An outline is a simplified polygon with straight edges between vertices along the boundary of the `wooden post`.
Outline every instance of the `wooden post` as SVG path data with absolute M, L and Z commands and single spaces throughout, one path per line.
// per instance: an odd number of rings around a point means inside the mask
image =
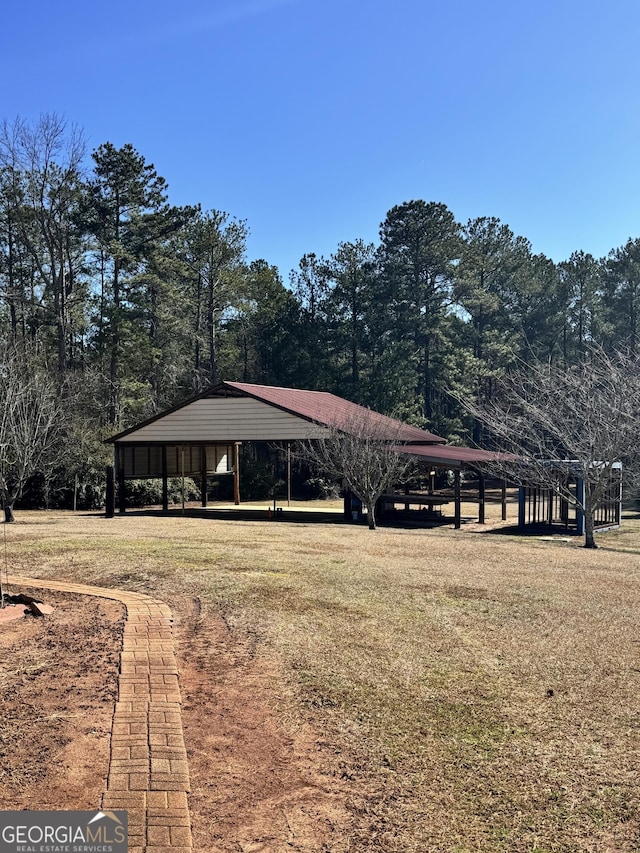
M 501 499 L 501 503 L 502 511 L 501 515 L 502 521 L 507 521 L 507 503 L 506 499 L 507 485 L 506 480 L 502 480 Z
M 162 445 L 161 450 L 161 461 L 162 483 L 162 506 L 164 513 L 168 512 L 168 478 L 167 453 L 167 449 L 166 445 Z
M 115 473 L 113 464 L 106 467 L 106 493 L 105 514 L 107 518 L 113 518 L 115 514 Z
M 201 506 L 206 509 L 207 506 L 207 451 L 206 446 L 201 446 Z
M 528 489 L 523 485 L 519 486 L 518 509 L 518 527 L 521 532 L 525 529 L 526 521 L 526 502 Z
M 181 494 L 182 510 L 182 514 L 184 514 L 185 508 L 185 449 L 184 444 L 181 448 Z
M 236 442 L 234 445 L 234 505 L 240 505 L 240 481 L 239 477 L 240 475 L 239 464 L 239 451 L 240 443 Z
M 621 523 L 622 503 L 623 499 L 622 480 L 622 470 L 620 466 L 620 472 L 617 497 L 615 499 L 615 523 L 619 526 Z
M 118 488 L 118 495 L 119 513 L 124 514 L 126 510 L 125 479 L 124 460 L 124 450 L 122 446 L 116 445 L 116 465 Z
M 455 509 L 454 529 L 461 529 L 461 500 L 460 477 L 460 471 L 458 468 L 454 473 L 454 487 Z
M 291 442 L 287 442 L 287 506 L 289 507 L 291 503 Z
M 478 472 L 478 488 L 479 510 L 479 516 L 478 520 L 480 524 L 485 524 L 485 478 L 483 472 Z

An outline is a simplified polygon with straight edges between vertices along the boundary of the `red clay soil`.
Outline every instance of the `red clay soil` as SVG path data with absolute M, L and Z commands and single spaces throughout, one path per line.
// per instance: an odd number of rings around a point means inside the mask
M 183 708 L 182 714 L 191 778 L 190 802 L 194 849 L 200 853 L 274 853 L 289 851 L 301 853 L 344 853 L 350 849 L 348 794 L 329 746 L 310 728 L 283 725 L 285 704 L 277 671 L 257 650 L 250 638 L 233 633 L 217 613 L 203 620 L 197 599 L 173 602 Z M 28 617 L 0 624 L 0 809 L 97 809 L 106 784 L 112 715 L 116 694 L 124 608 L 117 602 L 83 596 L 28 590 L 56 608 L 45 618 Z
M 202 853 L 272 853 L 295 851 L 302 853 L 341 853 L 350 849 L 349 834 L 348 794 L 336 768 L 336 759 L 317 733 L 308 728 L 286 731 L 281 723 L 284 701 L 277 672 L 256 651 L 256 643 L 231 631 L 221 616 L 202 618 L 197 598 L 177 609 L 176 628 L 183 708 L 182 719 L 191 776 L 190 802 L 194 848 Z
M 108 771 L 110 730 L 117 689 L 117 678 L 124 609 L 117 602 L 29 589 L 28 593 L 56 607 L 51 615 L 39 618 L 28 616 L 0 624 L 0 809 L 93 809 L 99 806 Z

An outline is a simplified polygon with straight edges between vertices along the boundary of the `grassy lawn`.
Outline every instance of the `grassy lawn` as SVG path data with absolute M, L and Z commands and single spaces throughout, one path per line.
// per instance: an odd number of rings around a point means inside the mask
M 67 579 L 150 592 L 171 601 L 198 597 L 204 610 L 220 608 L 230 624 L 256 638 L 258 653 L 278 662 L 292 700 L 279 711 L 290 727 L 309 719 L 335 747 L 336 765 L 353 786 L 351 850 L 403 853 L 435 851 L 640 851 L 639 793 L 640 734 L 640 519 L 628 517 L 622 530 L 600 535 L 598 551 L 586 551 L 577 540 L 515 536 L 446 527 L 424 530 L 380 529 L 371 533 L 364 526 L 150 517 L 134 514 L 109 520 L 99 516 L 64 513 L 19 513 L 17 523 L 6 528 L 9 572 Z

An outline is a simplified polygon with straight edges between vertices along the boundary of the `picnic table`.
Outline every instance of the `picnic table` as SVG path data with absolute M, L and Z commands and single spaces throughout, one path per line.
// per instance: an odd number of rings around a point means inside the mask
M 411 506 L 418 506 L 418 510 L 425 510 L 429 513 L 435 515 L 442 515 L 442 506 L 450 503 L 449 498 L 437 495 L 390 493 L 381 496 L 380 501 L 380 505 L 383 512 L 394 509 L 396 504 L 402 504 L 407 512 Z

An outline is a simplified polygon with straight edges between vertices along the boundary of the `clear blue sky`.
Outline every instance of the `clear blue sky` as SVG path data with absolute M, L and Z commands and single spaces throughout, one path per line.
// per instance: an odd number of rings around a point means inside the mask
M 109 140 L 119 146 L 129 141 L 167 179 L 173 204 L 198 203 L 246 219 L 251 232 L 247 255 L 278 265 L 285 281 L 305 251 L 329 255 L 342 240 L 377 240 L 379 226 L 390 206 L 415 198 L 446 203 L 460 222 L 481 215 L 496 216 L 557 262 L 580 248 L 599 257 L 640 233 L 640 4 L 635 0 L 447 0 L 181 0 L 108 0 L 24 0 L 3 6 L 0 118 L 34 120 L 43 112 L 57 112 L 84 128 L 90 150 Z

